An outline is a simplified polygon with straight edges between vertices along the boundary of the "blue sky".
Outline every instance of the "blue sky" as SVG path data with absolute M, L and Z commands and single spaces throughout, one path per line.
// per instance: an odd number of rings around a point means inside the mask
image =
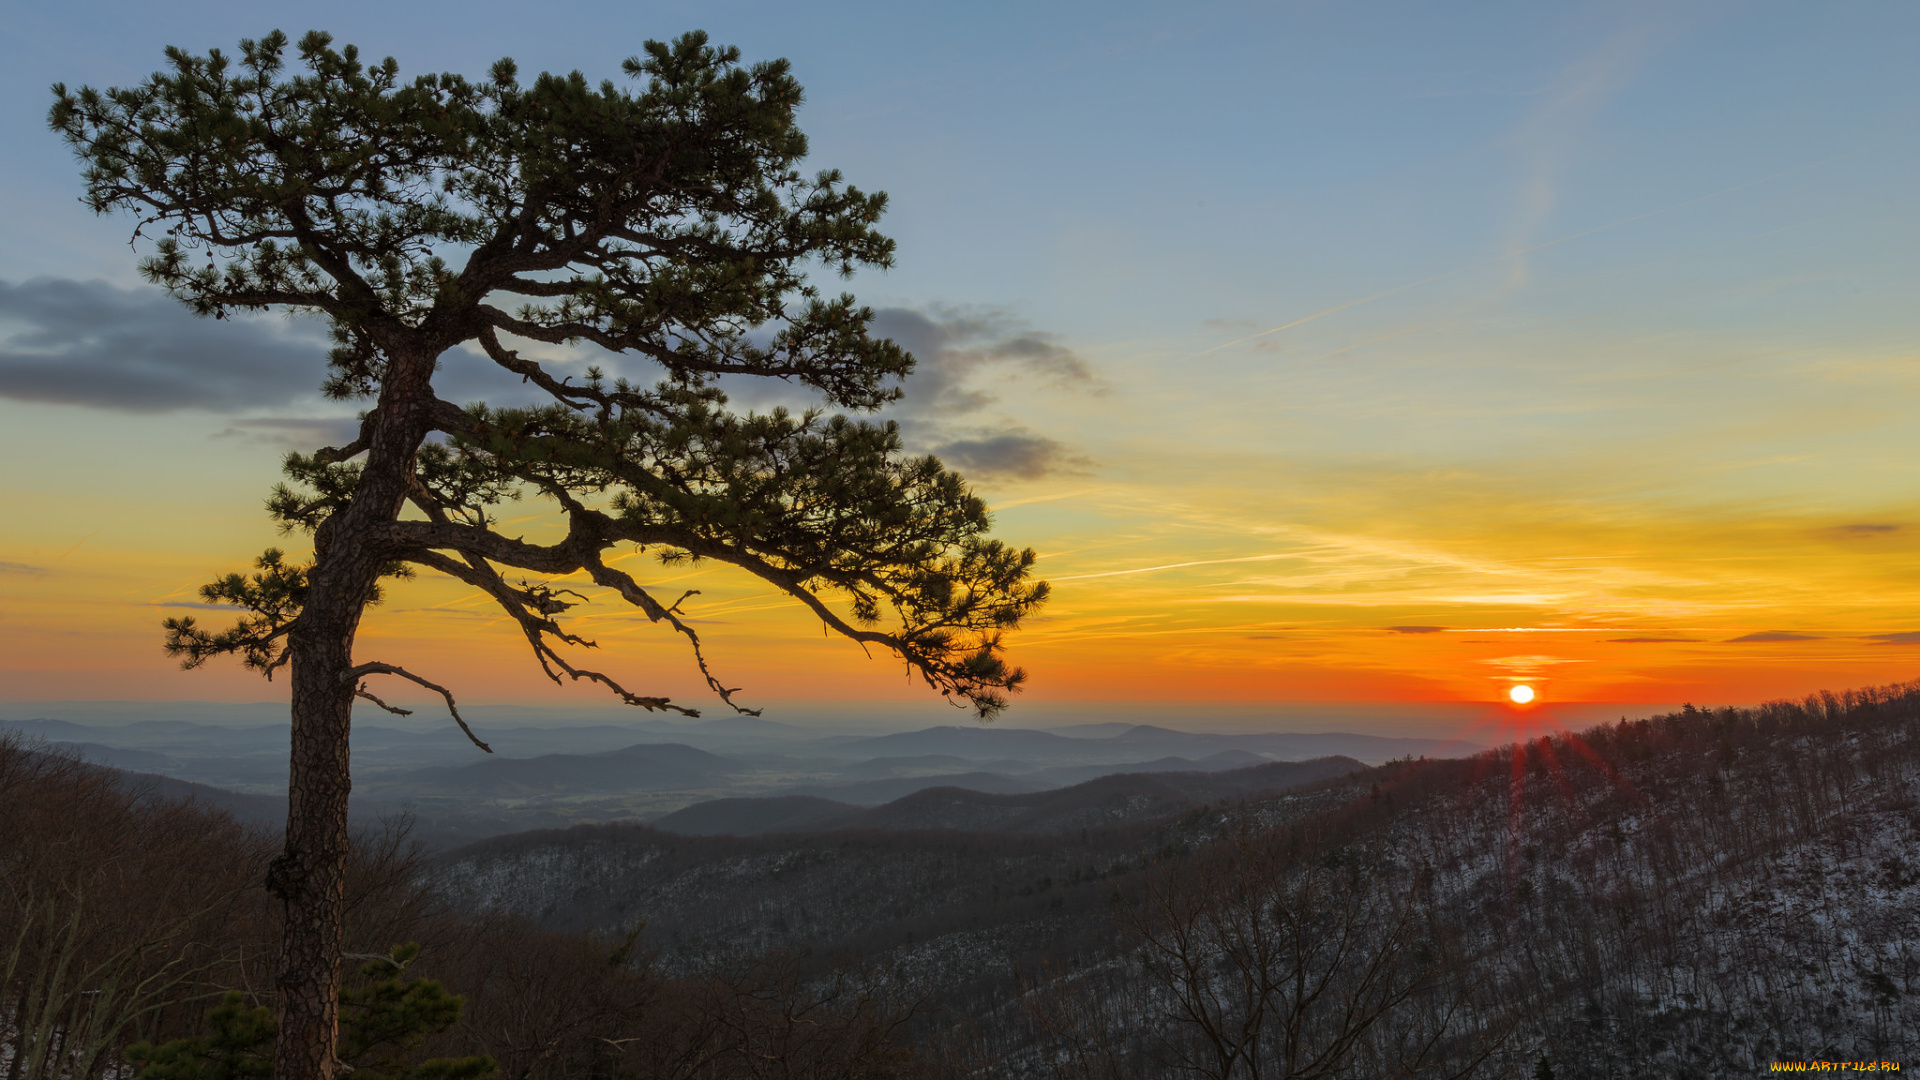
M 1798 169 L 1805 169 L 1546 256 L 1564 267 L 1601 262 L 1649 229 L 1673 241 L 1726 242 L 1741 224 L 1790 225 L 1812 213 L 1875 224 L 1909 182 L 1916 86 L 1907 54 L 1920 14 L 1906 4 L 1372 4 L 1098 5 L 562 4 L 529 21 L 518 4 L 9 4 L 1 187 L 12 205 L 0 246 L 8 275 L 129 276 L 119 225 L 92 222 L 74 202 L 74 169 L 43 123 L 48 83 L 121 83 L 157 67 L 163 43 L 204 49 L 279 26 L 294 34 L 319 23 L 374 55 L 397 55 L 407 70 L 479 70 L 500 54 L 534 67 L 608 74 L 644 40 L 698 27 L 758 58 L 788 56 L 810 94 L 804 118 L 818 161 L 895 197 L 890 224 L 902 247 L 900 269 L 862 291 L 890 298 L 961 304 L 1028 303 L 1060 333 L 1207 339 L 1206 319 L 1280 321 L 1400 283 Z M 1694 256 L 1694 273 L 1716 273 L 1752 254 L 1724 251 Z

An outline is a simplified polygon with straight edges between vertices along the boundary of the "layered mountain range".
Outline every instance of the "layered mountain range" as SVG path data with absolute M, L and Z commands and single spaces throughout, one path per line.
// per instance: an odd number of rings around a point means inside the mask
M 1204 733 L 1147 725 L 1099 723 L 1053 730 L 954 725 L 880 734 L 818 734 L 806 728 L 746 716 L 693 724 L 653 720 L 622 724 L 503 726 L 482 731 L 495 752 L 483 753 L 453 727 L 405 728 L 363 722 L 354 727 L 354 813 L 364 821 L 406 812 L 430 847 L 446 847 L 505 832 L 599 821 L 640 820 L 681 832 L 754 834 L 803 828 L 1000 827 L 1043 830 L 1069 820 L 1116 820 L 1334 775 L 1393 758 L 1462 754 L 1476 747 L 1457 740 L 1382 737 L 1351 733 Z M 238 811 L 270 820 L 284 787 L 287 730 L 279 726 L 229 726 L 170 719 L 113 725 L 30 718 L 0 722 L 0 729 L 109 767 L 210 786 L 254 798 Z M 1079 798 L 1131 800 L 1132 810 L 1049 810 Z M 1182 776 L 1178 781 L 1118 780 L 1074 795 L 1091 782 L 1123 775 Z M 959 794 L 925 795 L 936 788 Z

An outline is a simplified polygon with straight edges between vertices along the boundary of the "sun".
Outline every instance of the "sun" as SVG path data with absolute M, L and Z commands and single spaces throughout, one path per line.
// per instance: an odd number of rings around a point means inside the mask
M 1516 704 L 1527 704 L 1533 701 L 1535 697 L 1535 692 L 1531 686 L 1519 684 L 1511 687 L 1508 693 L 1509 698 Z

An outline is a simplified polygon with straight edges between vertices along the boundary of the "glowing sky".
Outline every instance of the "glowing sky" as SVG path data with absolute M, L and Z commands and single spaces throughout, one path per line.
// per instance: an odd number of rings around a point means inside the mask
M 1036 700 L 1497 700 L 1522 681 L 1551 701 L 1751 701 L 1920 673 L 1920 205 L 1917 201 L 1920 9 L 1908 4 L 930 4 L 650 4 L 563 4 L 529 22 L 524 4 L 7 4 L 0 39 L 0 553 L 0 699 L 260 699 L 267 690 L 229 665 L 182 675 L 159 653 L 159 619 L 277 537 L 259 509 L 285 445 L 326 441 L 342 412 L 316 401 L 320 354 L 309 326 L 198 323 L 155 301 L 133 275 L 128 221 L 86 215 L 67 151 L 42 127 L 49 82 L 130 83 L 159 64 L 163 44 L 231 47 L 237 37 L 315 25 L 418 70 L 482 71 L 493 58 L 610 76 L 642 40 L 701 26 L 755 59 L 787 55 L 805 86 L 814 163 L 891 194 L 900 266 L 850 285 L 923 360 L 901 415 L 914 442 L 962 466 L 997 509 L 1000 535 L 1038 549 L 1057 598 L 1016 642 Z M 722 675 L 760 701 L 913 696 L 898 668 L 821 633 L 797 608 L 725 569 L 659 574 L 691 589 Z M 522 646 L 464 587 L 421 581 L 372 617 L 360 651 L 458 686 L 468 700 L 529 700 L 547 693 Z M 622 606 L 586 609 L 605 666 L 650 691 L 700 697 L 685 653 Z M 454 362 L 449 378 L 485 392 L 487 377 Z

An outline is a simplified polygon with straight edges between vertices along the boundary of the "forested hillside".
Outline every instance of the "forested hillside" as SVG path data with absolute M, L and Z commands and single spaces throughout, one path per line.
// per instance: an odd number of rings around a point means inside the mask
M 394 831 L 361 838 L 352 886 L 349 950 L 370 955 L 411 940 L 424 946 L 410 970 L 467 997 L 463 1020 L 420 1047 L 420 1054 L 489 1054 L 513 1078 L 966 1077 L 1542 1076 L 1574 1080 L 1648 1069 L 1698 1076 L 1748 1076 L 1776 1060 L 1904 1060 L 1920 1045 L 1920 686 L 1905 685 L 1744 709 L 1694 710 L 1563 734 L 1465 759 L 1406 760 L 1277 792 L 1233 792 L 1108 824 L 1040 830 L 861 828 L 738 837 L 680 835 L 629 824 L 505 836 L 425 861 Z M 0 738 L 0 1036 L 0 1068 L 18 1079 L 119 1075 L 129 1044 L 203 1030 L 205 1007 L 227 988 L 267 1001 L 274 907 L 259 884 L 271 843 L 221 809 L 131 785 L 119 774 Z M 1033 796 L 942 795 L 1001 810 Z
M 461 903 L 503 905 L 559 928 L 640 926 L 669 965 L 709 965 L 733 950 L 805 946 L 869 968 L 878 984 L 921 1000 L 930 1027 L 964 1038 L 986 1067 L 1007 1073 L 1157 1075 L 1179 1064 L 1226 1076 L 1269 1054 L 1261 1076 L 1286 1065 L 1279 1032 L 1294 1006 L 1277 969 L 1323 955 L 1235 947 L 1290 932 L 1273 913 L 1288 906 L 1353 930 L 1346 945 L 1391 967 L 1423 957 L 1398 985 L 1348 988 L 1397 998 L 1362 1039 L 1324 1038 L 1351 1062 L 1532 1071 L 1543 1057 L 1564 1078 L 1656 1065 L 1706 1075 L 1744 1074 L 1777 1059 L 1897 1058 L 1920 1045 L 1920 688 L 1902 685 L 1745 709 L 1695 710 L 1547 738 L 1467 759 L 1403 761 L 1273 797 L 1229 801 L 1164 822 L 1038 837 L 982 832 L 773 836 L 693 842 L 646 830 L 617 828 L 506 838 L 447 857 L 436 873 Z M 1156 969 L 1153 948 L 1172 928 L 1187 951 Z M 1305 1010 L 1301 1031 L 1326 1021 L 1324 999 Z M 1217 1046 L 1217 1030 L 1252 1028 Z
M 1427 1067 L 1459 1067 L 1490 1051 L 1482 1068 L 1550 1068 L 1557 1077 L 1609 1076 L 1642 1068 L 1705 1076 L 1751 1075 L 1776 1060 L 1912 1060 L 1920 1041 L 1920 687 L 1911 684 L 1741 710 L 1693 711 L 1538 740 L 1464 761 L 1398 763 L 1338 785 L 1353 796 L 1335 810 L 1289 821 L 1283 807 L 1253 804 L 1186 836 L 1194 855 L 1169 862 L 1122 914 L 1136 960 L 1058 977 L 1035 991 L 1030 1026 L 1001 1044 L 1006 1059 L 1038 1067 L 1102 1048 L 1097 1071 L 1153 1076 L 1163 1062 L 1198 1064 L 1203 1075 L 1244 1075 L 1218 1063 L 1224 1045 L 1286 1064 L 1285 1019 L 1302 1019 L 1309 1048 L 1337 1045 L 1344 1009 L 1366 989 L 1344 991 L 1326 952 L 1350 910 L 1382 910 L 1363 956 L 1425 955 L 1407 996 L 1352 1053 L 1383 1068 L 1425 1053 Z M 1301 1006 L 1284 975 L 1302 969 L 1328 976 L 1338 1003 Z M 1364 867 L 1344 884 L 1325 880 L 1331 866 Z
M 169 800 L 119 774 L 0 735 L 0 1006 L 0 1075 L 12 1080 L 95 1080 L 135 1076 L 126 1053 L 135 1045 L 210 1034 L 209 1011 L 228 991 L 240 991 L 244 1005 L 271 1004 L 277 908 L 262 886 L 273 843 L 205 802 Z M 832 977 L 801 982 L 789 957 L 774 954 L 678 977 L 668 975 L 628 937 L 549 933 L 511 915 L 454 911 L 422 884 L 422 865 L 399 829 L 357 836 L 348 880 L 346 950 L 364 960 L 411 941 L 422 948 L 404 974 L 410 979 L 438 979 L 465 998 L 459 1021 L 415 1049 L 413 1060 L 485 1054 L 509 1078 L 618 1077 L 699 1080 L 769 1077 L 941 1077 L 901 1035 L 906 1010 Z M 239 1066 L 193 1054 L 154 1076 L 266 1076 L 260 1047 L 242 1047 Z M 393 1045 L 352 1046 L 342 1041 L 347 1063 L 378 1077 L 411 1075 L 391 1059 Z M 347 987 L 363 994 L 365 975 Z

